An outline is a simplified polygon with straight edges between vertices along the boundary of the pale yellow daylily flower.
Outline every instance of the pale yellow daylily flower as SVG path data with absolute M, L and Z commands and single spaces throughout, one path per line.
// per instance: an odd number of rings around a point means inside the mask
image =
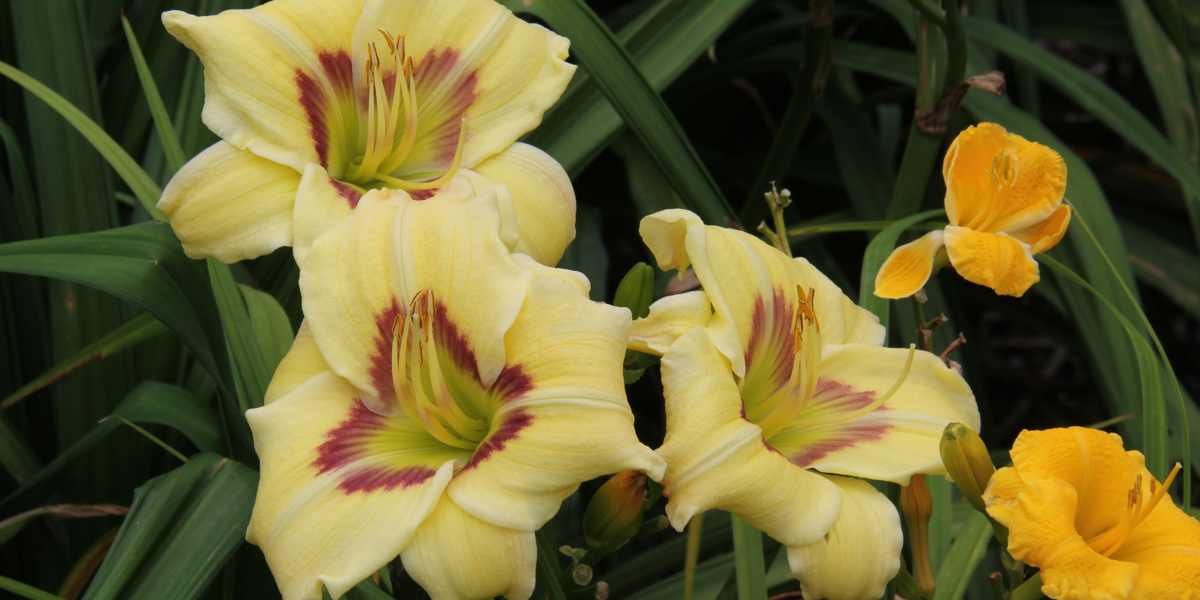
M 1185 600 L 1200 595 L 1200 523 L 1176 506 L 1167 490 L 1179 469 L 1178 463 L 1164 484 L 1159 484 L 1145 467 L 1142 453 L 1124 450 L 1120 436 L 1088 428 L 1073 427 L 1038 431 L 1022 431 L 1010 452 L 1014 466 L 1000 469 L 993 476 L 983 496 L 988 514 L 1009 529 L 1008 548 L 1013 557 L 1041 569 L 1042 592 L 1051 598 L 1065 600 Z
M 669 209 L 643 219 L 640 233 L 664 270 L 693 268 L 704 290 L 661 300 L 634 327 L 631 347 L 661 355 L 668 432 L 659 453 L 669 464 L 663 482 L 671 525 L 681 530 L 693 515 L 712 508 L 729 511 L 787 546 L 790 566 L 806 598 L 861 600 L 878 598 L 898 568 L 902 539 L 898 514 L 889 500 L 858 477 L 906 483 L 914 473 L 945 474 L 939 455 L 940 434 L 947 423 L 960 420 L 978 428 L 979 417 L 972 393 L 960 375 L 931 353 L 883 348 L 884 330 L 872 314 L 856 305 L 803 258 L 793 259 L 745 232 L 703 225 L 695 214 Z
M 659 480 L 666 468 L 663 460 L 637 440 L 624 392 L 622 365 L 631 318 L 628 310 L 588 301 L 588 280 L 578 273 L 546 267 L 504 246 L 495 191 L 477 194 L 466 178 L 455 178 L 430 199 L 418 201 L 392 191 L 369 191 L 358 210 L 316 241 L 299 277 L 307 320 L 267 391 L 267 406 L 247 412 L 263 471 L 247 539 L 261 546 L 286 600 L 319 599 L 323 584 L 335 598 L 399 555 L 407 572 L 437 600 L 475 600 L 502 595 L 512 600 L 527 599 L 533 587 L 536 553 L 534 535 L 581 482 L 609 473 L 638 469 Z
M 575 197 L 565 170 L 543 151 L 514 141 L 540 123 L 543 112 L 559 98 L 576 67 L 565 62 L 569 41 L 537 25 L 526 23 L 492 0 L 276 0 L 256 7 L 201 18 L 173 10 L 162 15 L 166 30 L 199 55 L 205 69 L 204 123 L 223 139 L 192 159 L 169 183 L 158 206 L 169 216 L 187 254 L 230 262 L 256 257 L 290 244 L 300 265 L 316 237 L 357 208 L 366 190 L 385 188 L 405 191 L 414 198 L 426 198 L 458 173 L 470 178 L 478 190 L 495 189 L 506 219 L 515 220 L 514 235 L 505 244 L 546 264 L 555 264 L 574 235 Z
M 915 241 L 896 248 L 879 270 L 875 283 L 875 296 L 896 299 L 910 296 L 922 288 L 935 269 L 935 263 L 946 264 L 947 260 L 961 276 L 970 281 L 991 288 L 1000 294 L 1020 296 L 1039 280 L 1038 265 L 1033 256 L 1053 248 L 1065 234 L 1071 215 L 1070 207 L 1063 203 L 1067 172 L 1062 156 L 1050 148 L 1024 139 L 993 123 L 981 123 L 965 130 L 954 140 L 944 159 L 943 174 L 946 184 L 945 206 L 950 226 L 928 233 Z

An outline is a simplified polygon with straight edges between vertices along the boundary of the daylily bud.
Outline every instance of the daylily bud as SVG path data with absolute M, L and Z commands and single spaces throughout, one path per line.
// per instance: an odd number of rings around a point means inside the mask
M 630 269 L 618 285 L 614 296 L 613 305 L 630 309 L 634 318 L 645 318 L 649 313 L 649 307 L 653 300 L 654 292 L 654 271 L 647 263 L 639 262 Z
M 977 510 L 987 515 L 982 498 L 982 494 L 995 470 L 986 446 L 976 432 L 961 423 L 950 423 L 945 427 L 940 444 L 940 452 L 945 467 L 966 499 Z
M 605 546 L 621 543 L 633 537 L 641 526 L 644 509 L 643 500 L 646 488 L 646 474 L 640 471 L 626 471 L 615 475 L 601 486 L 586 509 L 583 521 L 583 526 L 587 543 L 592 546 Z
M 927 598 L 933 598 L 935 583 L 930 562 L 929 551 L 928 525 L 932 514 L 932 499 L 923 474 L 916 474 L 911 479 L 909 485 L 902 488 L 900 496 L 900 504 L 907 526 L 912 550 L 914 573 L 919 594 Z

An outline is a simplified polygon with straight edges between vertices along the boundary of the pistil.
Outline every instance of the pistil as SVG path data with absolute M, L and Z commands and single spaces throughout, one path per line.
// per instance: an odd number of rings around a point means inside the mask
M 421 424 L 435 438 L 448 445 L 469 450 L 475 450 L 487 434 L 487 422 L 483 419 L 467 414 L 449 389 L 440 360 L 436 334 L 432 319 L 434 300 L 432 293 L 423 290 L 414 296 L 406 316 L 397 316 L 393 329 L 392 354 L 393 359 L 392 376 L 399 404 L 410 419 Z

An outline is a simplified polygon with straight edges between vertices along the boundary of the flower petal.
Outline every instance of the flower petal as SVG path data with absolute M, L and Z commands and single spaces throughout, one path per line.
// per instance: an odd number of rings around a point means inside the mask
M 943 173 L 947 188 L 945 206 L 951 225 L 966 227 L 986 232 L 999 232 L 1025 228 L 1046 219 L 1058 208 L 1063 197 L 1067 174 L 1064 161 L 1058 153 L 1043 145 L 1030 142 L 994 123 L 982 123 L 962 131 L 951 145 L 944 160 Z
M 433 600 L 461 600 L 504 596 L 509 600 L 527 600 L 534 588 L 537 550 L 534 533 L 518 531 L 496 526 L 474 517 L 459 507 L 449 497 L 443 497 L 433 512 L 420 527 L 410 545 L 400 555 L 406 572 L 423 587 Z
M 945 243 L 951 263 L 957 272 L 968 281 L 991 288 L 998 294 L 1020 297 L 1035 283 L 1040 279 L 1037 262 L 1033 258 L 1029 246 L 1008 235 L 979 232 L 963 227 L 948 226 L 945 230 Z
M 495 192 L 484 192 L 477 196 L 465 178 L 455 178 L 432 198 L 402 203 L 396 217 L 393 249 L 399 296 L 408 300 L 421 290 L 429 290 L 437 300 L 445 305 L 460 334 L 469 339 L 480 379 L 485 387 L 491 385 L 505 367 L 505 334 L 517 316 L 526 295 L 532 273 L 516 261 L 501 240 L 501 214 Z
M 359 389 L 363 399 L 372 410 L 384 414 L 399 413 L 393 404 L 394 394 L 391 357 L 392 329 L 397 315 L 405 314 L 407 300 L 398 295 L 391 252 L 395 232 L 394 224 L 401 200 L 365 207 L 337 224 L 332 231 L 318 239 L 305 260 L 300 276 L 304 312 L 315 342 L 330 368 Z
M 331 368 L 357 386 L 372 409 L 387 414 L 394 414 L 391 354 L 392 326 L 416 293 L 426 289 L 445 307 L 460 336 L 469 341 L 469 353 L 484 389 L 491 385 L 505 365 L 504 334 L 519 310 L 531 273 L 515 261 L 498 238 L 500 219 L 494 192 L 476 196 L 465 178 L 455 178 L 434 197 L 416 202 L 402 196 L 357 210 L 316 241 L 302 268 L 300 282 L 306 314 L 314 337 Z
M 987 513 L 998 522 L 1007 527 L 1014 517 L 1017 496 L 1025 484 L 1014 467 L 1002 467 L 993 474 L 983 494 L 983 499 L 987 509 Z
M 406 173 L 442 172 L 453 159 L 461 116 L 466 116 L 468 132 L 462 164 L 470 169 L 507 147 L 540 123 L 543 113 L 560 97 L 576 67 L 566 62 L 570 42 L 544 28 L 518 19 L 506 8 L 489 0 L 422 0 L 407 2 L 370 0 L 363 9 L 363 16 L 354 31 L 354 51 L 364 57 L 368 43 L 381 40 L 380 29 L 405 38 L 406 50 L 415 63 L 420 132 L 411 153 L 402 166 Z M 362 59 L 355 61 L 356 72 L 362 70 Z
M 894 505 L 870 484 L 858 479 L 826 475 L 842 491 L 842 511 L 828 534 L 822 539 L 806 546 L 788 547 L 788 558 L 792 573 L 800 582 L 804 598 L 822 598 L 828 600 L 874 600 L 882 595 L 887 584 L 899 570 L 903 538 L 898 514 Z
M 1022 431 L 1014 443 L 1011 453 L 1018 474 L 1023 481 L 1059 478 L 1077 490 L 1079 513 L 1075 523 L 1078 531 L 1085 539 L 1093 537 L 1116 525 L 1127 509 L 1127 492 L 1133 485 L 1136 478 L 1144 469 L 1144 459 L 1140 453 L 1124 451 L 1119 435 L 1087 428 L 1072 427 L 1035 431 Z
M 219 140 L 188 162 L 167 185 L 157 206 L 172 220 L 172 227 L 191 258 L 214 258 L 226 263 L 255 258 L 292 243 L 292 212 L 300 177 L 297 171 Z
M 1011 231 L 1033 226 L 1047 219 L 1060 207 L 1064 196 L 1067 177 L 1067 168 L 1060 154 L 1047 146 L 1026 140 L 1020 136 L 1011 134 L 1017 145 L 1016 153 L 1017 157 L 1016 178 L 1011 188 L 1003 191 L 993 219 L 988 226 L 989 231 Z
M 1188 592 L 1195 593 L 1200 589 L 1200 522 L 1183 512 L 1173 501 L 1170 495 L 1166 495 L 1143 522 L 1135 527 L 1123 545 L 1111 556 L 1114 560 L 1137 563 L 1141 566 L 1132 599 L 1185 598 Z M 1147 471 L 1144 475 L 1143 497 L 1148 498 L 1150 475 Z
M 279 364 L 265 393 L 264 403 L 269 404 L 290 392 L 300 385 L 313 377 L 330 369 L 313 340 L 307 321 L 302 321 L 292 347 Z
M 930 352 L 916 351 L 910 373 L 893 396 L 880 408 L 849 421 L 804 427 L 803 420 L 831 417 L 852 412 L 870 404 L 891 388 L 900 376 L 909 350 L 876 347 L 859 344 L 825 346 L 820 369 L 821 377 L 811 402 L 797 417 L 797 426 L 785 429 L 768 441 L 796 465 L 828 472 L 906 484 L 914 473 L 945 474 L 938 447 L 944 427 L 951 422 L 961 422 L 974 429 L 979 429 L 980 418 L 972 392 L 963 377 Z
M 472 169 L 481 175 L 508 188 L 516 213 L 520 239 L 514 251 L 530 255 L 542 264 L 553 266 L 558 263 L 567 247 L 575 237 L 576 200 L 574 191 L 567 173 L 552 157 L 539 149 L 524 143 L 516 143 L 482 162 Z
M 302 173 L 305 163 L 330 164 L 330 130 L 323 117 L 333 94 L 347 94 L 350 86 L 350 56 L 347 50 L 353 28 L 361 13 L 363 0 L 276 0 L 248 10 L 229 10 L 210 17 L 197 17 L 174 10 L 163 14 L 163 22 L 169 32 L 197 54 L 204 65 L 205 83 L 204 123 L 226 142 Z
M 835 344 L 849 340 L 882 343 L 884 331 L 873 314 L 859 307 L 834 284 L 802 258 L 792 259 L 758 239 L 743 232 L 717 227 L 698 226 L 699 218 L 686 211 L 675 209 L 657 213 L 642 220 L 641 235 L 658 260 L 660 268 L 685 269 L 688 264 L 692 265 L 714 308 L 709 327 L 714 344 L 730 361 L 735 375 L 747 376 L 747 354 L 769 350 L 752 348 L 754 339 L 766 345 L 778 341 L 791 345 L 791 324 L 797 301 L 797 288 L 815 291 L 815 309 L 824 343 Z
M 1061 478 L 1050 479 L 1028 480 L 1018 496 L 1009 528 L 1008 549 L 1013 557 L 1041 568 L 1043 584 L 1042 590 L 1046 595 L 1057 598 L 1129 598 L 1139 573 L 1138 564 L 1105 558 L 1090 548 L 1075 529 L 1078 508 L 1076 490 Z
M 621 368 L 630 321 L 628 310 L 589 301 L 576 288 L 556 275 L 544 274 L 532 278 L 524 306 L 506 336 L 510 365 L 497 382 L 516 390 L 498 410 L 495 420 L 514 424 L 489 438 L 447 488 L 447 494 L 472 515 L 498 526 L 527 531 L 537 530 L 557 512 L 560 504 L 581 483 L 602 475 L 628 470 L 642 470 L 655 480 L 661 479 L 665 466 L 661 458 L 639 442 L 633 428 L 633 416 L 625 399 Z
M 336 598 L 384 565 L 405 548 L 441 496 L 459 458 L 406 418 L 381 417 L 365 409 L 357 398 L 358 390 L 329 370 L 313 378 L 267 406 L 246 412 L 262 467 L 259 489 L 246 539 L 262 548 L 285 600 L 318 600 L 323 584 Z
M 833 524 L 842 508 L 840 488 L 823 477 L 791 464 L 762 440 L 761 430 L 743 417 L 740 393 L 730 374 L 729 362 L 715 349 L 703 328 L 696 328 L 680 337 L 663 358 L 662 369 L 666 403 L 667 431 L 663 446 L 656 451 L 668 462 L 663 494 L 668 497 L 667 514 L 673 526 L 680 532 L 693 515 L 714 508 L 727 510 L 787 546 L 803 546 L 821 539 Z
M 911 296 L 922 288 L 931 276 L 935 257 L 943 246 L 943 230 L 938 230 L 927 233 L 914 241 L 896 248 L 879 269 L 875 281 L 874 295 L 882 298 L 897 299 Z
M 1065 234 L 1071 218 L 1071 209 L 1069 205 L 1062 204 L 1048 218 L 1025 228 L 1008 232 L 1011 236 L 1030 246 L 1032 254 L 1036 255 L 1052 248 L 1060 241 Z
M 979 227 L 993 216 L 998 200 L 998 191 L 994 178 L 988 173 L 993 169 L 995 157 L 1007 150 L 1016 153 L 1016 141 L 1002 126 L 992 123 L 980 123 L 961 132 L 950 145 L 943 162 L 943 177 L 946 184 L 945 207 L 951 226 Z
M 692 212 L 681 209 L 667 209 L 642 218 L 639 227 L 639 232 L 644 242 L 656 258 L 658 267 L 663 271 L 679 270 L 681 280 L 691 262 L 686 244 L 689 228 L 694 227 L 704 227 L 703 221 Z
M 360 207 L 392 197 L 406 197 L 405 192 L 398 190 L 374 190 L 365 194 L 358 188 L 332 179 L 324 168 L 314 163 L 309 163 L 304 169 L 295 198 L 292 225 L 294 233 L 293 252 L 297 265 L 302 267 L 314 240 Z
M 661 356 L 677 338 L 694 328 L 707 326 L 712 315 L 712 307 L 704 291 L 693 291 L 663 297 L 651 304 L 649 314 L 644 318 L 634 320 L 628 345 L 629 349 Z

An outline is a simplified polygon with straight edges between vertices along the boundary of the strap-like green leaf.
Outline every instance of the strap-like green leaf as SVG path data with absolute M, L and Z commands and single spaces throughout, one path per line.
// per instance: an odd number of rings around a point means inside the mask
M 190 600 L 200 597 L 224 564 L 244 541 L 257 486 L 257 473 L 242 464 L 212 453 L 196 455 L 185 465 L 151 480 L 136 491 L 133 505 L 105 560 L 83 600 L 163 600 Z
M 981 513 L 973 511 L 967 521 L 962 527 L 948 554 L 941 564 L 936 576 L 936 590 L 933 600 L 955 600 L 963 597 L 972 574 L 983 558 L 988 544 L 992 537 L 992 529 L 987 517 Z
M 133 158 L 94 121 L 64 98 L 40 82 L 7 63 L 0 62 L 0 73 L 27 89 L 61 115 L 93 145 L 129 186 L 143 206 L 153 218 L 165 220 L 165 215 L 155 206 L 162 191 Z
M 169 426 L 183 433 L 203 452 L 219 452 L 223 450 L 222 433 L 218 416 L 211 407 L 201 404 L 186 390 L 177 386 L 153 381 L 146 381 L 133 390 L 114 411 L 114 415 L 139 423 L 151 423 Z
M 538 0 L 526 9 L 547 21 L 555 30 L 571 40 L 572 50 L 581 65 L 593 78 L 625 122 L 646 148 L 672 185 L 689 206 L 707 222 L 721 224 L 727 219 L 735 220 L 736 216 L 675 118 L 662 99 L 642 74 L 629 54 L 599 17 L 581 0 Z
M 208 274 L 203 264 L 187 257 L 168 224 L 159 222 L 143 224 L 93 233 L 42 239 L 0 245 L 0 271 L 44 276 L 78 282 L 112 294 L 133 303 L 148 312 L 177 334 L 222 387 L 230 381 L 217 308 L 208 284 Z
M 67 358 L 11 394 L 0 403 L 0 410 L 7 409 L 27 396 L 69 374 L 82 366 L 102 359 L 166 332 L 167 328 L 150 314 L 141 314 Z
M 753 0 L 660 0 L 615 34 L 618 40 L 623 45 L 653 88 L 661 92 L 701 55 Z M 572 175 L 580 173 L 619 131 L 623 125 L 621 118 L 586 70 L 579 70 L 560 100 L 547 113 L 541 125 L 524 140 L 547 151 Z M 509 2 L 510 7 L 518 11 L 523 9 L 520 2 Z M 577 44 L 572 40 L 572 50 L 577 50 Z

